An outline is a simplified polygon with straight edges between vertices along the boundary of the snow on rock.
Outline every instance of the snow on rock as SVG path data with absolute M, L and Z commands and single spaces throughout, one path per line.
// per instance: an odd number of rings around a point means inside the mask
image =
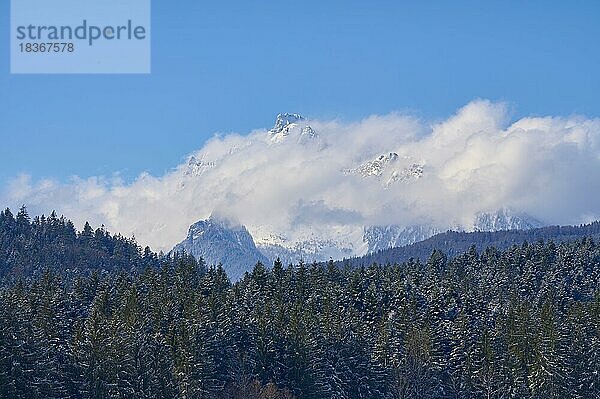
M 199 176 L 203 174 L 214 167 L 217 164 L 213 161 L 206 160 L 204 156 L 199 158 L 195 156 L 191 156 L 188 160 L 186 167 L 184 171 L 184 175 L 188 176 L 192 175 L 195 176 Z
M 182 250 L 198 259 L 202 258 L 208 266 L 221 264 L 228 275 L 234 281 L 239 280 L 246 271 L 250 271 L 258 261 L 268 266 L 269 261 L 256 247 L 252 237 L 244 226 L 212 215 L 209 219 L 199 221 L 190 226 L 186 239 L 174 247 L 173 251 L 178 252 Z
M 315 130 L 308 124 L 306 118 L 296 113 L 284 113 L 277 116 L 274 127 L 269 130 L 270 142 L 276 144 L 286 142 L 291 138 L 297 143 L 305 145 L 311 143 L 319 143 L 319 136 Z M 321 142 L 321 147 L 324 147 Z
M 426 239 L 448 229 L 463 231 L 492 231 L 541 227 L 542 223 L 527 215 L 505 208 L 494 211 L 478 213 L 462 223 L 451 226 L 438 226 L 431 224 L 414 224 L 364 225 L 360 220 L 351 225 L 320 222 L 319 218 L 309 223 L 273 224 L 249 223 L 250 232 L 241 224 L 213 216 L 195 223 L 190 227 L 186 239 L 176 246 L 173 250 L 184 250 L 198 258 L 202 257 L 208 265 L 221 263 L 233 280 L 239 279 L 245 271 L 250 271 L 259 260 L 269 266 L 277 257 L 285 264 L 291 263 L 336 260 L 362 255 L 394 247 L 409 245 Z M 231 145 L 207 149 L 190 157 L 182 170 L 182 185 L 209 173 L 217 172 L 233 157 L 253 140 L 263 143 L 268 146 L 306 146 L 307 151 L 326 148 L 325 142 L 302 115 L 295 113 L 283 113 L 278 115 L 272 128 L 244 141 L 234 141 Z M 428 171 L 425 163 L 414 154 L 390 151 L 378 154 L 379 150 L 356 155 L 357 164 L 347 165 L 347 160 L 341 162 L 338 171 L 349 178 L 353 177 L 368 186 L 373 179 L 385 190 L 402 189 L 395 184 L 416 184 Z M 237 159 L 238 165 L 243 171 L 244 163 Z
M 523 230 L 536 228 L 544 226 L 544 224 L 536 219 L 524 213 L 517 213 L 507 208 L 503 208 L 492 212 L 483 212 L 476 215 L 473 227 L 473 231 L 490 231 L 513 230 L 518 229 Z
M 385 187 L 387 187 L 395 182 L 407 182 L 414 181 L 422 177 L 424 172 L 424 165 L 416 162 L 411 162 L 410 157 L 400 157 L 396 152 L 391 152 L 379 156 L 375 159 L 367 161 L 354 168 L 347 169 L 343 172 L 348 175 L 358 175 L 364 178 L 376 178 L 380 180 Z
M 438 229 L 430 225 L 414 225 L 408 226 L 388 225 L 386 226 L 373 226 L 365 227 L 363 239 L 368 246 L 368 252 L 371 253 L 386 249 L 408 245 L 427 239 L 440 232 Z

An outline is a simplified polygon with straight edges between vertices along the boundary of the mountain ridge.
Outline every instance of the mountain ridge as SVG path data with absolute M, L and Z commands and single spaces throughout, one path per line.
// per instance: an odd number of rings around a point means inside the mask
M 437 234 L 425 240 L 407 246 L 387 249 L 363 256 L 346 259 L 334 262 L 338 265 L 347 264 L 354 266 L 367 266 L 374 263 L 385 264 L 399 264 L 412 258 L 426 261 L 434 250 L 439 250 L 450 258 L 467 251 L 474 246 L 478 251 L 482 251 L 489 247 L 494 247 L 500 250 L 506 249 L 514 245 L 521 245 L 525 242 L 533 243 L 541 240 L 546 241 L 553 241 L 557 243 L 566 242 L 587 237 L 600 241 L 600 220 L 590 223 L 577 226 L 548 226 L 526 230 L 503 230 L 491 232 L 474 231 L 470 232 L 463 232 L 449 231 Z
M 213 214 L 208 219 L 198 221 L 190 226 L 187 237 L 173 248 L 172 252 L 183 251 L 203 260 L 209 265 L 222 264 L 234 282 L 258 262 L 269 265 L 279 258 L 284 264 L 296 264 L 301 261 L 309 263 L 345 259 L 358 259 L 396 248 L 404 248 L 419 244 L 439 235 L 440 231 L 431 225 L 412 225 L 408 226 L 390 225 L 364 226 L 360 243 L 353 244 L 312 235 L 301 241 L 295 241 L 291 244 L 285 237 L 273 235 L 267 240 L 256 241 L 246 227 L 237 222 Z M 477 222 L 469 231 L 482 233 L 483 228 L 490 232 L 503 232 L 512 230 L 525 231 L 533 228 L 539 222 L 525 214 L 519 214 L 504 208 L 497 211 L 478 215 Z M 458 234 L 470 234 L 464 231 L 451 232 Z M 463 251 L 469 248 L 460 245 Z

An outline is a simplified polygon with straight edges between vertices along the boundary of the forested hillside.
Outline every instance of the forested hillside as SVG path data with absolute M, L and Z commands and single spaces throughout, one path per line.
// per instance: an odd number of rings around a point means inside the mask
M 354 266 L 362 265 L 367 266 L 374 263 L 387 264 L 399 263 L 407 261 L 411 258 L 426 260 L 434 250 L 440 250 L 451 258 L 468 250 L 473 246 L 479 251 L 483 251 L 488 247 L 494 247 L 498 249 L 506 249 L 514 245 L 519 245 L 525 242 L 533 243 L 541 240 L 546 241 L 550 240 L 557 243 L 576 240 L 585 237 L 600 240 L 600 222 L 597 221 L 586 225 L 576 226 L 550 226 L 532 229 L 521 230 L 462 232 L 450 231 L 438 234 L 428 239 L 410 245 L 382 250 L 362 257 L 352 258 L 337 262 L 337 264 L 350 264 Z
M 519 245 L 503 251 L 488 249 L 480 254 L 473 248 L 449 260 L 437 250 L 424 263 L 414 262 L 386 266 L 376 265 L 356 268 L 299 264 L 285 268 L 278 261 L 270 270 L 259 264 L 233 287 L 221 268 L 208 270 L 185 255 L 163 260 L 160 266 L 133 273 L 127 268 L 64 277 L 49 269 L 30 280 L 6 284 L 0 291 L 0 398 L 14 398 L 334 398 L 600 398 L 600 246 L 590 238 L 556 245 L 551 242 Z
M 112 235 L 102 228 L 94 229 L 87 223 L 79 234 L 72 223 L 64 217 L 58 217 L 54 211 L 49 217 L 43 215 L 30 220 L 26 208 L 22 207 L 15 217 L 9 209 L 0 212 L 0 279 L 14 280 L 40 275 L 45 269 L 49 268 L 62 276 L 69 278 L 95 270 L 99 272 L 128 271 L 133 272 L 142 270 L 147 267 L 158 267 L 159 263 L 158 256 L 147 248 L 143 252 L 133 240 L 119 235 Z

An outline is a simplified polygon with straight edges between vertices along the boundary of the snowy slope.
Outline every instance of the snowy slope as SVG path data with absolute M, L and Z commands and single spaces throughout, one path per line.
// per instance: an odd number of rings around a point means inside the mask
M 357 253 L 353 248 L 352 244 L 348 242 L 341 242 L 336 240 L 313 237 L 313 238 L 300 241 L 275 243 L 259 243 L 256 247 L 272 262 L 278 258 L 285 264 L 295 264 L 301 261 L 308 263 L 317 262 L 330 259 L 341 259 L 350 257 Z
M 429 238 L 440 232 L 435 227 L 428 225 L 416 225 L 408 226 L 388 225 L 386 226 L 370 226 L 365 228 L 364 241 L 368 247 L 368 253 L 395 247 L 399 247 L 412 244 Z
M 368 252 L 370 253 L 390 248 L 408 245 L 427 239 L 444 230 L 432 225 L 411 225 L 407 226 L 393 225 L 385 226 L 371 226 L 365 228 L 364 241 L 368 246 Z M 481 212 L 474 217 L 473 226 L 454 226 L 451 230 L 460 231 L 486 231 L 491 232 L 509 230 L 527 230 L 545 226 L 543 223 L 524 213 L 514 212 L 507 208 L 503 208 L 493 212 Z
M 472 231 L 491 231 L 514 230 L 524 230 L 536 228 L 544 226 L 544 224 L 536 219 L 524 213 L 514 212 L 507 208 L 503 208 L 494 212 L 480 213 L 476 215 Z
M 400 157 L 395 151 L 390 153 L 380 155 L 374 159 L 366 161 L 354 168 L 345 169 L 344 173 L 351 175 L 357 175 L 367 179 L 373 178 L 379 180 L 384 187 L 388 187 L 396 182 L 400 182 L 409 183 L 419 179 L 423 176 L 424 170 L 424 165 L 411 159 L 410 157 Z

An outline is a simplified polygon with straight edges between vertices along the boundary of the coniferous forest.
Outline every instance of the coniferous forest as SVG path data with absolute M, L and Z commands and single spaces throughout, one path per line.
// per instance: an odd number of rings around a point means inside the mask
M 361 266 L 326 264 L 258 265 L 240 281 L 232 285 L 221 267 L 208 267 L 184 254 L 165 256 L 138 247 L 135 241 L 88 226 L 78 233 L 71 222 L 55 215 L 30 219 L 24 207 L 15 216 L 7 209 L 0 216 L 0 398 L 483 398 L 600 398 L 600 244 L 588 237 L 558 244 L 548 241 L 527 242 L 504 249 L 469 250 L 450 259 L 438 250 L 422 261 L 412 259 L 399 264 Z

